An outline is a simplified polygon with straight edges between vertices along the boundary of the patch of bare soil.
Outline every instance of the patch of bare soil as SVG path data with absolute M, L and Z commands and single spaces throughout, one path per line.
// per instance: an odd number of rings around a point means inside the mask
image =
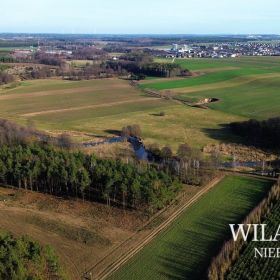
M 147 218 L 136 213 L 108 207 L 97 203 L 85 202 L 78 200 L 66 200 L 43 194 L 0 187 L 0 230 L 9 231 L 16 235 L 21 235 L 26 234 L 37 240 L 42 244 L 49 244 L 54 247 L 61 260 L 63 266 L 68 274 L 70 279 L 79 279 L 87 267 L 97 262 L 112 248 L 125 240 L 132 234 L 145 222 Z
M 203 109 L 209 109 L 209 107 L 207 105 L 211 103 L 217 102 L 220 100 L 217 98 L 205 98 L 203 99 L 202 99 L 195 103 L 191 103 L 184 101 L 183 102 L 183 103 L 193 107 L 195 107 Z
M 278 156 L 274 154 L 266 152 L 263 151 L 254 147 L 250 147 L 242 145 L 236 144 L 226 144 L 222 143 L 224 144 L 211 144 L 204 147 L 203 152 L 208 153 L 219 153 L 223 155 L 233 157 L 238 161 L 244 162 L 253 161 L 251 162 L 260 161 L 270 161 L 278 159 Z

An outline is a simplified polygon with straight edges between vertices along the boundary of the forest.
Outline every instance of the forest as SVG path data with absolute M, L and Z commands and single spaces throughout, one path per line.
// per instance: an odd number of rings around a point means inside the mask
M 114 70 L 116 72 L 126 72 L 130 73 L 134 75 L 133 79 L 143 79 L 147 76 L 164 77 L 185 76 L 189 76 L 190 72 L 182 68 L 179 64 L 173 63 L 164 63 L 154 62 L 152 56 L 144 52 L 129 52 L 131 53 L 124 54 L 120 57 L 118 61 L 108 60 L 106 63 L 107 67 Z
M 106 202 L 108 206 L 120 206 L 124 208 L 132 208 L 142 210 L 148 210 L 152 212 L 163 207 L 173 199 L 181 188 L 181 184 L 172 176 L 165 172 L 159 170 L 155 167 L 150 165 L 138 165 L 126 164 L 118 160 L 99 159 L 92 155 L 86 155 L 79 151 L 70 151 L 46 145 L 31 144 L 33 145 L 16 145 L 10 146 L 4 145 L 0 147 L 0 183 L 17 187 L 65 197 L 78 197 L 83 199 Z
M 66 133 L 52 138 L 46 134 L 34 128 L 31 123 L 27 127 L 18 125 L 5 119 L 0 119 L 0 176 L 1 182 L 22 188 L 40 191 L 56 195 L 75 197 L 103 202 L 109 205 L 120 205 L 124 207 L 149 209 L 153 211 L 164 206 L 172 200 L 180 189 L 180 182 L 195 185 L 203 185 L 215 176 L 216 168 L 219 164 L 219 159 L 212 155 L 206 160 L 200 151 L 192 148 L 186 144 L 179 145 L 177 153 L 173 154 L 171 148 L 167 146 L 160 148 L 157 144 L 151 145 L 146 148 L 149 153 L 149 159 L 152 164 L 141 164 L 137 162 L 128 165 L 118 160 L 107 160 L 99 159 L 92 155 L 87 155 L 77 151 L 77 144 Z M 123 128 L 121 133 L 123 137 L 130 139 L 134 137 L 140 141 L 142 132 L 139 125 L 130 125 Z M 51 177 L 55 178 L 52 182 Z
M 43 247 L 26 236 L 16 238 L 10 234 L 6 233 L 0 233 L 0 279 L 7 280 L 38 280 L 36 279 L 45 280 L 65 280 L 67 279 L 59 264 L 59 261 L 52 248 L 48 246 Z

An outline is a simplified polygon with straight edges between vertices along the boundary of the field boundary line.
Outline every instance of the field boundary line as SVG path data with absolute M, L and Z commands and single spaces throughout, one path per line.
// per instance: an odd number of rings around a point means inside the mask
M 190 94 L 202 91 L 220 89 L 232 88 L 241 85 L 247 84 L 258 81 L 259 80 L 263 80 L 271 78 L 276 78 L 280 76 L 279 73 L 269 73 L 267 74 L 266 74 L 247 75 L 219 82 L 203 84 L 204 85 L 197 85 L 187 86 L 169 89 L 168 90 L 169 91 L 173 93 L 182 94 Z M 167 89 L 161 89 L 158 91 L 163 92 L 167 90 Z
M 92 268 L 87 271 L 83 276 L 82 276 L 84 280 L 86 276 L 89 275 L 89 279 L 104 280 L 117 270 L 134 256 L 140 251 L 149 243 L 160 233 L 166 229 L 171 224 L 188 208 L 196 202 L 200 198 L 218 184 L 226 175 L 222 175 L 215 178 L 189 200 L 178 209 L 175 211 L 161 224 L 149 234 L 147 236 L 144 240 L 140 240 L 136 246 L 132 248 L 127 252 L 123 253 L 117 261 L 113 262 L 109 265 L 103 270 L 94 277 L 90 276 L 91 272 L 99 263 Z M 123 243 L 120 245 L 122 246 L 138 233 L 137 232 Z M 115 252 L 116 251 L 111 251 L 101 262 Z
M 59 113 L 71 111 L 78 111 L 84 109 L 98 108 L 109 107 L 116 105 L 126 104 L 127 103 L 144 102 L 154 100 L 158 100 L 158 98 L 154 98 L 148 97 L 150 98 L 144 97 L 146 98 L 135 99 L 120 101 L 107 103 L 101 104 L 90 105 L 75 107 L 66 108 L 56 109 L 43 111 L 28 113 L 26 113 L 19 116 L 26 117 L 31 117 L 40 115 L 44 115 L 54 113 Z

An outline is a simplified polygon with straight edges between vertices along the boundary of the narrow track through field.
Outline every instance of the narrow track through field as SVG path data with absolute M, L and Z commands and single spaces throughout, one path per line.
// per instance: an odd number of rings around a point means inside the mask
M 83 110 L 84 109 L 89 109 L 98 108 L 109 107 L 117 105 L 128 104 L 126 103 L 144 102 L 154 100 L 158 100 L 158 98 L 144 97 L 146 98 L 141 98 L 129 100 L 115 102 L 100 104 L 91 105 L 75 107 L 66 108 L 50 110 L 35 112 L 23 114 L 20 116 L 25 117 L 32 117 L 40 115 L 45 115 L 55 113 L 59 113 Z
M 210 183 L 197 193 L 189 200 L 179 208 L 175 211 L 161 224 L 143 239 L 142 239 L 134 246 L 130 249 L 119 256 L 117 251 L 120 247 L 124 247 L 128 245 L 132 238 L 136 236 L 138 232 L 137 232 L 127 240 L 112 251 L 99 262 L 87 271 L 86 271 L 82 277 L 82 279 L 93 279 L 104 280 L 117 270 L 130 259 L 134 256 L 141 250 L 159 234 L 169 226 L 189 207 L 193 204 L 200 198 L 215 186 L 225 177 L 223 176 L 219 176 L 211 181 Z M 103 265 L 108 261 L 109 265 L 105 268 L 98 273 L 98 267 Z M 116 255 L 115 260 L 110 263 L 108 260 L 112 255 Z

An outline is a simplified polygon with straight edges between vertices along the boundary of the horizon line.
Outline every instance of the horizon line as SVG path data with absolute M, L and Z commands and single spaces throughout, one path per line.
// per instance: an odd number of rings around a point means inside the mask
M 25 35 L 31 34 L 36 35 L 89 35 L 93 36 L 100 35 L 107 35 L 122 36 L 133 35 L 154 36 L 280 36 L 280 34 L 272 33 L 84 33 L 52 32 L 12 32 L 0 31 L 1 35 L 5 34 L 6 35 L 20 34 Z

